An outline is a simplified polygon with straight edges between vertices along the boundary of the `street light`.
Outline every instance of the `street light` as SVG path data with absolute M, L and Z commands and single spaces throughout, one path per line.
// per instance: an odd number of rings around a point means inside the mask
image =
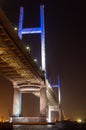
M 16 27 L 14 27 L 14 30 L 17 31 L 19 29 Z
M 26 49 L 29 50 L 30 53 L 30 47 L 28 46 L 26 46 Z

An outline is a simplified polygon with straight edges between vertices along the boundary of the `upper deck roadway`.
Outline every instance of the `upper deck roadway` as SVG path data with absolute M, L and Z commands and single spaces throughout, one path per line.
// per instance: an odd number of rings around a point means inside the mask
M 55 94 L 50 85 L 45 79 L 44 73 L 42 72 L 34 61 L 34 60 L 31 55 L 25 47 L 22 41 L 18 36 L 17 32 L 16 32 L 8 19 L 2 10 L 1 8 L 0 11 L 0 72 L 6 77 L 14 84 L 16 83 L 22 93 L 24 88 L 24 92 L 27 91 L 28 88 L 33 87 L 34 92 L 36 87 L 36 92 L 37 93 L 33 93 L 38 95 L 37 90 L 37 89 L 39 90 L 43 82 L 46 82 L 46 88 L 48 103 L 48 105 L 53 105 L 58 106 L 57 98 L 56 98 Z

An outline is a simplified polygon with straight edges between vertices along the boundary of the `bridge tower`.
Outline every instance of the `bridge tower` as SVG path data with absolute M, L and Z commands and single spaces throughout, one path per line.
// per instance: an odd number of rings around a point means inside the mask
M 49 123 L 51 120 L 51 112 L 54 111 L 58 112 L 59 116 L 59 120 L 58 118 L 59 121 L 63 120 L 63 117 L 61 105 L 61 92 L 60 88 L 61 90 L 60 86 L 61 88 L 60 83 L 60 77 L 58 75 L 58 83 L 54 85 L 52 85 L 53 88 L 57 88 L 58 90 L 58 106 L 50 106 L 48 112 L 49 110 L 48 115 Z
M 54 97 L 56 102 L 55 103 L 55 104 L 50 106 L 49 103 L 47 106 L 47 97 L 50 95 L 47 95 L 47 91 L 49 90 L 49 92 L 50 92 L 52 96 L 54 96 L 53 93 L 54 95 L 53 91 L 50 90 L 53 88 L 48 88 L 49 86 L 47 83 L 46 78 L 46 69 L 45 54 L 45 36 L 44 21 L 44 7 L 42 4 L 40 7 L 40 27 L 30 28 L 23 28 L 24 14 L 24 8 L 22 7 L 20 7 L 20 11 L 19 24 L 18 34 L 20 38 L 21 39 L 22 39 L 22 35 L 25 34 L 35 34 L 40 33 L 41 35 L 41 59 L 42 71 L 44 71 L 45 73 L 45 83 L 41 86 L 40 93 L 40 115 L 41 119 L 45 119 L 47 116 L 49 120 L 47 121 L 51 122 L 51 112 L 54 111 L 59 111 L 59 106 L 57 104 L 56 98 Z M 19 116 L 20 114 L 21 116 L 21 100 L 22 96 L 21 93 L 18 92 L 16 88 L 15 90 L 14 97 L 14 104 L 13 108 L 14 108 L 13 110 L 15 116 L 15 114 Z M 59 104 L 60 102 L 60 87 L 59 89 Z M 15 101 L 18 100 L 18 102 Z M 60 116 L 60 111 L 59 114 Z
M 46 75 L 46 73 L 45 70 L 46 72 L 45 57 L 45 37 L 44 22 L 44 7 L 42 4 L 40 7 L 40 27 L 30 28 L 23 28 L 24 14 L 24 8 L 22 7 L 20 7 L 20 12 L 19 23 L 19 27 L 18 34 L 20 38 L 21 39 L 22 39 L 22 35 L 24 34 L 28 34 L 41 33 L 41 59 L 42 71 L 45 72 L 45 74 Z M 47 112 L 47 102 L 46 91 L 46 87 L 45 78 L 46 76 L 44 78 L 44 80 L 42 84 L 41 82 L 40 91 L 40 120 L 46 120 L 47 115 L 45 114 L 47 114 L 46 110 Z M 19 89 L 17 89 L 17 85 L 15 85 L 17 83 L 14 83 L 14 94 L 13 107 L 13 115 L 18 117 L 21 116 L 21 108 L 22 98 L 22 94 L 24 91 L 22 92 L 21 93 Z M 27 87 L 29 86 L 31 85 L 27 85 Z M 32 89 L 31 92 L 33 91 L 34 92 Z
M 20 38 L 21 39 L 22 39 L 22 35 L 25 34 L 35 34 L 40 33 L 41 35 L 41 63 L 42 71 L 44 71 L 45 72 L 45 76 L 46 76 L 46 66 L 45 51 L 45 36 L 44 21 L 44 5 L 41 5 L 40 8 L 40 27 L 30 28 L 23 28 L 24 14 L 24 8 L 22 7 L 20 7 L 20 12 L 19 21 L 19 25 L 18 34 Z

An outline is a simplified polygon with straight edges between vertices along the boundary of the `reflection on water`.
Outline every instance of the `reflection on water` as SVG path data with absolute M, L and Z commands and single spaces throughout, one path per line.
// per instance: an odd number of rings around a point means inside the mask
M 52 130 L 52 125 L 14 125 L 13 128 L 13 130 Z
M 54 124 L 42 125 L 31 125 L 33 124 L 29 125 L 15 125 L 13 126 L 13 130 L 71 130 L 69 129 L 74 130 L 86 130 L 86 123 L 80 123 L 68 121 L 64 122 L 63 120 L 63 122 L 59 122 Z

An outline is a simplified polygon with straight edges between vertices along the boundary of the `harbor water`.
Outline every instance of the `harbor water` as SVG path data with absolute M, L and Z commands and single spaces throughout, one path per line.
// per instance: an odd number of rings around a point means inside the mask
M 62 122 L 53 124 L 41 125 L 15 125 L 13 126 L 13 130 L 86 130 L 86 123 L 82 124 L 84 123 L 79 124 L 75 122 Z
M 14 125 L 13 128 L 13 130 L 54 130 L 53 125 Z

